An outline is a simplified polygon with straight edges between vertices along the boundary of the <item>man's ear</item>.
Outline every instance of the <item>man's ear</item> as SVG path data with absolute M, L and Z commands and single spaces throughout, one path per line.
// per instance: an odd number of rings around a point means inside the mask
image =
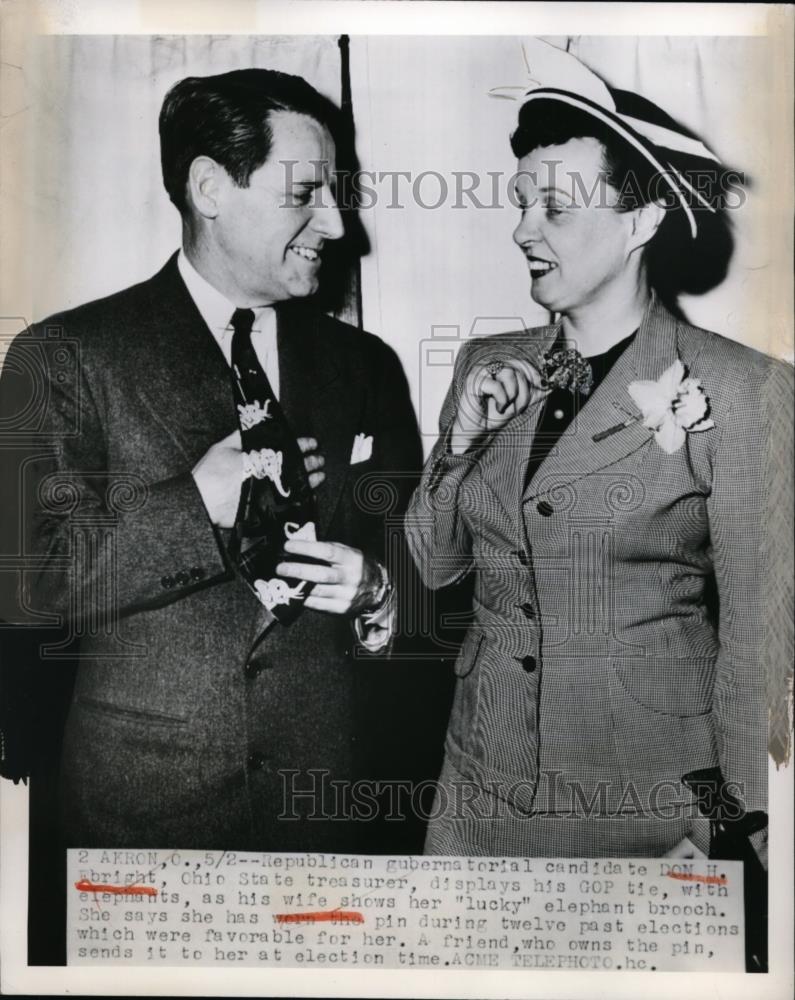
M 663 200 L 649 202 L 631 212 L 632 224 L 629 247 L 630 252 L 642 248 L 653 238 L 665 216 L 665 209 Z
M 218 163 L 208 156 L 199 156 L 194 159 L 189 167 L 188 180 L 189 197 L 197 213 L 207 219 L 213 219 L 218 215 L 219 205 L 224 179 L 224 170 Z

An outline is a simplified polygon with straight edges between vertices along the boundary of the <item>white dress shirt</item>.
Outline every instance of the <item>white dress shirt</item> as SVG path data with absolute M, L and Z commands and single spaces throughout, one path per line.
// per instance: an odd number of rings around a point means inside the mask
M 223 353 L 227 364 L 231 366 L 231 350 L 233 331 L 231 324 L 232 315 L 237 307 L 197 272 L 181 248 L 177 262 L 178 270 L 193 300 Z M 280 387 L 279 376 L 276 315 L 272 306 L 262 306 L 253 309 L 255 316 L 251 339 L 255 354 L 278 400 Z

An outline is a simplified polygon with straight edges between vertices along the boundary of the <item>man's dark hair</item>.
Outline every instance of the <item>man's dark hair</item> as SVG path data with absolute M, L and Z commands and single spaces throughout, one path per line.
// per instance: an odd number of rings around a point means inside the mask
M 272 144 L 271 113 L 289 111 L 309 116 L 325 126 L 336 140 L 339 128 L 339 109 L 300 77 L 273 70 L 250 68 L 204 77 L 188 77 L 175 84 L 165 96 L 159 119 L 162 173 L 165 187 L 171 200 L 182 214 L 186 208 L 186 187 L 190 165 L 197 156 L 206 155 L 224 167 L 239 187 L 247 187 L 252 173 L 266 162 Z
M 628 211 L 661 199 L 667 211 L 657 232 L 643 251 L 649 283 L 672 310 L 676 311 L 679 293 L 700 294 L 716 286 L 725 278 L 733 251 L 733 237 L 725 203 L 743 181 L 742 175 L 712 161 L 668 150 L 660 151 L 658 158 L 664 166 L 671 166 L 703 194 L 715 210 L 711 212 L 691 196 L 689 204 L 697 220 L 698 237 L 692 240 L 686 216 L 672 190 L 652 164 L 611 128 L 583 110 L 552 100 L 538 99 L 524 104 L 520 110 L 517 129 L 511 136 L 512 150 L 518 159 L 538 148 L 562 145 L 574 138 L 594 138 L 603 146 L 603 167 L 607 181 L 619 194 L 616 211 Z M 689 133 L 658 108 L 636 95 L 631 96 L 638 108 L 633 110 L 637 116 Z M 626 99 L 630 95 L 617 91 Z

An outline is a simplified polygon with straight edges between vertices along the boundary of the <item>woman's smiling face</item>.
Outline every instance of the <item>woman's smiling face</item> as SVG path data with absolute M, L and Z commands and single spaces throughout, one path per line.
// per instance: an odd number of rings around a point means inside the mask
M 564 314 L 595 302 L 610 288 L 623 282 L 636 280 L 636 269 L 629 267 L 631 253 L 638 243 L 632 239 L 635 213 L 617 211 L 618 192 L 606 182 L 603 146 L 596 138 L 573 138 L 560 145 L 536 148 L 519 160 L 515 191 L 523 216 L 512 237 L 526 256 L 532 281 L 531 294 L 533 299 L 548 310 Z

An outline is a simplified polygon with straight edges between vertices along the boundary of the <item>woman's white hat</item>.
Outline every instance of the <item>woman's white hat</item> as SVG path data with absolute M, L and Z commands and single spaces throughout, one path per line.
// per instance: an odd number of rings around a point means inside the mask
M 689 133 L 656 105 L 634 93 L 609 87 L 592 71 L 573 55 L 539 39 L 530 39 L 521 44 L 529 81 L 519 85 L 491 88 L 489 96 L 521 102 L 523 106 L 533 101 L 553 101 L 579 109 L 611 129 L 649 162 L 672 189 L 686 214 L 693 239 L 697 237 L 697 223 L 689 201 L 689 195 L 712 213 L 715 209 L 670 162 L 668 151 L 718 163 L 718 158 L 699 140 Z

